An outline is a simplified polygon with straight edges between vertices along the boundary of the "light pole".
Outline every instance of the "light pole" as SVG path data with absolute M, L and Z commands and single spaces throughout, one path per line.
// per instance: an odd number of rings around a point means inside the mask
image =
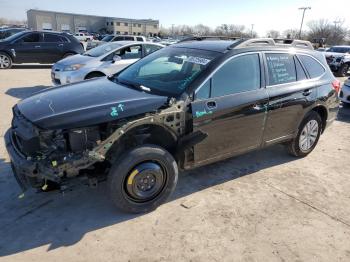
M 254 24 L 251 24 L 251 38 L 253 38 L 253 32 Z
M 309 10 L 312 8 L 310 7 L 300 7 L 299 10 L 303 10 L 303 13 L 301 23 L 299 34 L 299 39 L 301 39 L 301 35 L 304 18 L 306 9 L 307 10 Z

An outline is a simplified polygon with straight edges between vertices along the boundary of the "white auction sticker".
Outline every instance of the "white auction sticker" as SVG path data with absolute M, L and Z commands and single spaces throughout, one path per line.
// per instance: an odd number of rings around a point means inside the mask
M 188 57 L 186 61 L 189 62 L 197 64 L 204 65 L 208 64 L 211 60 L 199 57 L 195 57 L 192 56 Z

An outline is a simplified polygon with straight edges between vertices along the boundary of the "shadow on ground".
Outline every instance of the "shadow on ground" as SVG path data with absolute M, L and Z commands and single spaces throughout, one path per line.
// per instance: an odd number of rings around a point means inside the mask
M 12 66 L 11 69 L 49 69 L 53 66 L 50 64 L 16 64 Z
M 89 232 L 135 218 L 143 215 L 133 215 L 120 213 L 115 210 L 106 193 L 106 182 L 101 184 L 95 189 L 82 186 L 73 191 L 63 194 L 55 192 L 45 193 L 28 192 L 22 200 L 17 198 L 19 192 L 8 163 L 0 159 L 0 168 L 1 172 L 0 181 L 4 180 L 0 184 L 0 256 L 5 256 L 50 244 L 48 251 L 59 247 L 72 245 L 80 241 L 85 234 Z M 287 154 L 283 146 L 278 145 L 265 150 L 255 152 L 200 168 L 180 174 L 179 182 L 176 190 L 169 202 L 216 185 L 224 183 L 266 168 L 295 160 L 296 159 Z
M 340 107 L 339 112 L 337 118 L 338 121 L 347 122 L 345 123 L 350 123 L 350 104 L 348 104 L 342 103 Z
M 16 98 L 23 99 L 32 95 L 36 93 L 49 87 L 50 86 L 41 85 L 37 85 L 39 86 L 27 87 L 23 87 L 11 88 L 6 91 L 5 94 Z

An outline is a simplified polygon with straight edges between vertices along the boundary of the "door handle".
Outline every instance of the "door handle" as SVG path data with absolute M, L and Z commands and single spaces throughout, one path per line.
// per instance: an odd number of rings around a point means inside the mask
M 62 44 L 58 44 L 59 47 L 62 47 L 64 45 Z
M 207 104 L 206 104 L 209 109 L 212 109 L 217 107 L 216 102 L 214 101 L 208 101 Z
M 34 47 L 36 48 L 40 48 L 42 46 L 38 45 L 36 46 Z
M 302 93 L 304 97 L 305 96 L 309 96 L 312 92 L 312 90 L 308 89 L 306 90 Z

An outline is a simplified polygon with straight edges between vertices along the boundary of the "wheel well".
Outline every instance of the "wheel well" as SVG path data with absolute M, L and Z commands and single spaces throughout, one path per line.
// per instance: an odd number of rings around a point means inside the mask
M 0 53 L 3 53 L 7 55 L 11 58 L 12 62 L 14 62 L 14 58 L 11 53 L 10 53 L 6 51 L 0 51 Z
M 97 77 L 102 76 L 106 76 L 105 74 L 99 71 L 94 71 L 89 73 L 85 76 L 84 80 L 85 79 L 88 79 L 89 77 L 93 77 L 93 76 Z
M 130 130 L 121 137 L 117 142 L 113 144 L 107 155 L 107 159 L 111 159 L 113 161 L 126 151 L 134 147 L 145 144 L 152 144 L 160 146 L 165 149 L 175 157 L 177 142 L 177 137 L 164 127 L 159 125 L 153 124 L 144 125 L 138 126 Z
M 324 130 L 326 125 L 327 117 L 328 119 L 328 114 L 327 109 L 323 106 L 318 106 L 314 108 L 311 110 L 317 112 L 320 116 L 322 120 L 322 133 Z

